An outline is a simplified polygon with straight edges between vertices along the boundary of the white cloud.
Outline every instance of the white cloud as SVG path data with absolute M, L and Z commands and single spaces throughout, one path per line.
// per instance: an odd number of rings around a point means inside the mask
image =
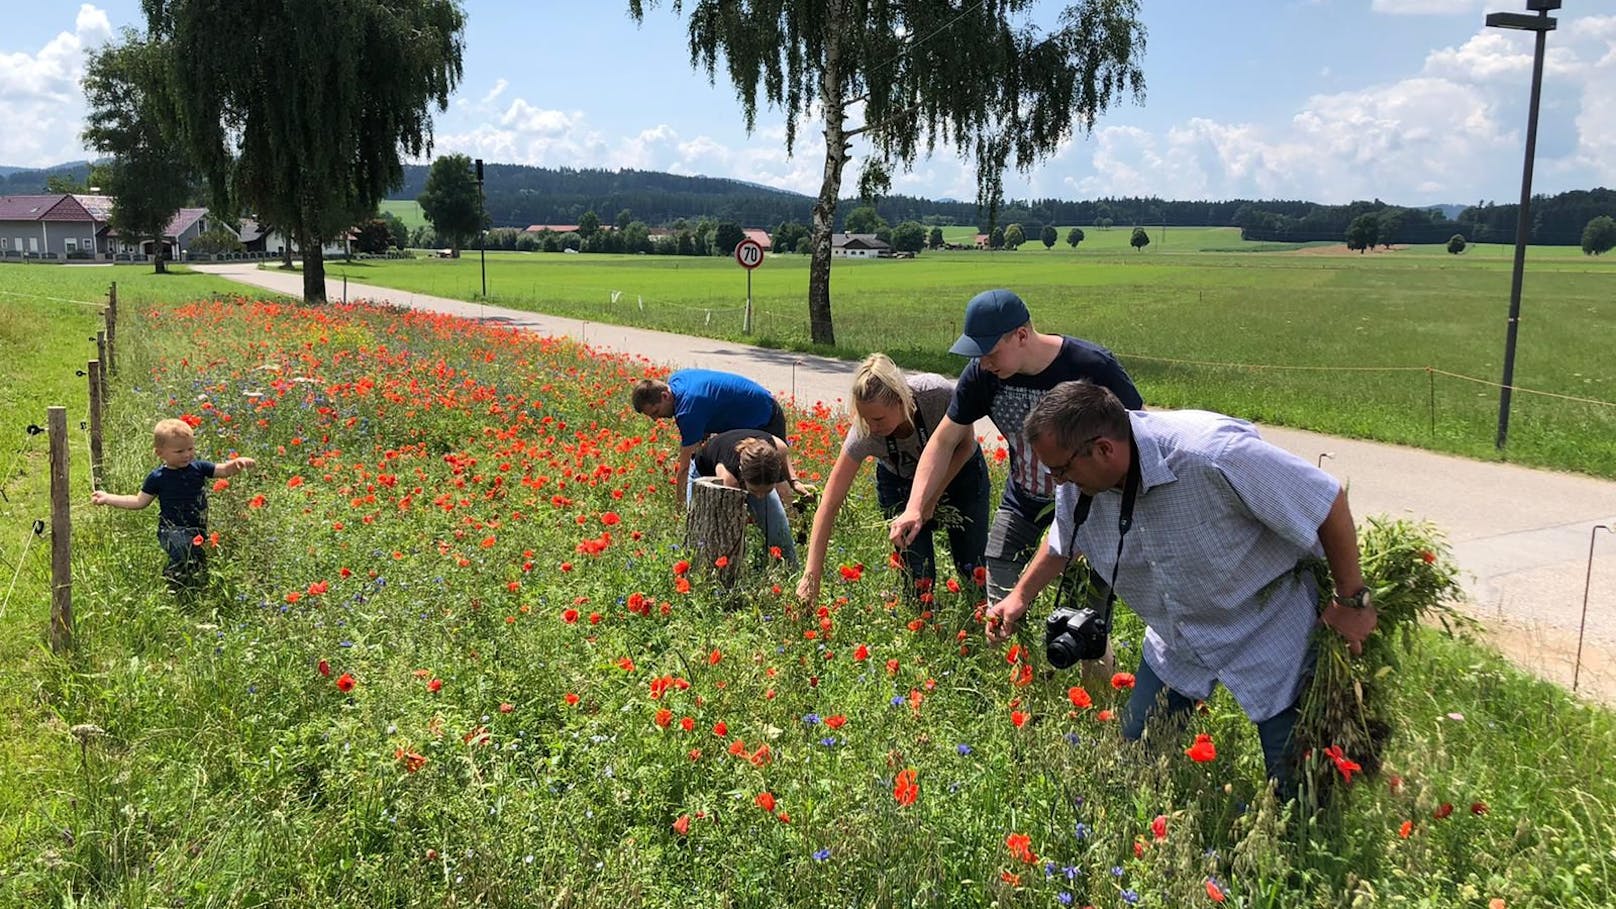
M 498 78 L 491 89 L 481 100 L 481 104 L 490 104 L 496 100 L 506 89 L 509 85 L 508 79 L 502 78 Z
M 80 82 L 84 71 L 85 51 L 103 44 L 112 37 L 112 27 L 105 12 L 90 4 L 83 4 L 76 13 L 74 32 L 61 31 L 36 53 L 0 53 L 0 122 L 9 126 L 0 132 L 0 163 L 16 166 L 48 166 L 85 155 L 79 136 L 86 108 Z

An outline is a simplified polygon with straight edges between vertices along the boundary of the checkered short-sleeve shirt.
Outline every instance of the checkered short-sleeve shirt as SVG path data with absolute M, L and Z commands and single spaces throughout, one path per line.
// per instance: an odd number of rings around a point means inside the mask
M 1117 594 L 1147 625 L 1145 657 L 1152 669 L 1173 689 L 1194 699 L 1209 696 L 1213 683 L 1223 683 L 1253 721 L 1264 721 L 1290 706 L 1298 695 L 1309 638 L 1317 619 L 1317 588 L 1310 572 L 1294 570 L 1301 559 L 1323 555 L 1317 533 L 1341 489 L 1336 480 L 1307 462 L 1263 441 L 1250 423 L 1207 411 L 1130 412 L 1141 468 L 1141 488 L 1116 577 Z M 1075 535 L 1075 547 L 1102 577 L 1110 577 L 1116 560 L 1120 493 L 1114 489 L 1094 497 L 1089 517 Z M 1054 554 L 1067 556 L 1078 489 L 1070 483 L 1059 486 L 1049 547 Z

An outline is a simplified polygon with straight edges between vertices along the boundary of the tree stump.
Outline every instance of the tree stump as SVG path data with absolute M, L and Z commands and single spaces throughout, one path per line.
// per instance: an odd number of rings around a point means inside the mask
M 718 478 L 701 477 L 693 484 L 686 522 L 685 543 L 692 565 L 711 573 L 716 585 L 726 590 L 734 588 L 739 577 L 744 550 L 747 519 L 746 494 L 743 490 L 725 486 Z M 721 567 L 717 564 L 721 559 L 726 560 Z

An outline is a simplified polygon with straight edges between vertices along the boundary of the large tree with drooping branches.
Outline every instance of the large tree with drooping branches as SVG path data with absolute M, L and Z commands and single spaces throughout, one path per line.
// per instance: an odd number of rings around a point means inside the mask
M 371 215 L 389 190 L 403 183 L 402 157 L 418 158 L 431 151 L 431 105 L 443 111 L 462 74 L 464 13 L 454 0 L 143 0 L 150 37 L 168 46 L 184 144 L 196 167 L 208 178 L 217 209 L 244 207 L 261 221 L 282 228 L 297 244 L 303 257 L 304 295 L 309 301 L 325 300 L 322 245 Z
M 1138 21 L 1138 0 L 1082 0 L 1061 10 L 1054 30 L 1046 32 L 1022 20 L 1032 0 L 671 0 L 675 15 L 688 11 L 690 60 L 715 80 L 720 58 L 736 91 L 748 131 L 754 129 L 760 100 L 786 115 L 786 151 L 794 153 L 798 117 L 817 116 L 824 121 L 825 147 L 823 179 L 812 217 L 809 311 L 812 341 L 834 345 L 830 297 L 831 236 L 838 197 L 854 139 L 861 138 L 870 146 L 859 177 L 860 195 L 870 198 L 887 190 L 894 168 L 906 169 L 942 142 L 975 162 L 979 203 L 994 217 L 1008 166 L 1025 171 L 1060 148 L 1076 128 L 1090 130 L 1098 115 L 1126 96 L 1142 99 L 1144 30 Z M 660 0 L 629 0 L 630 15 L 639 22 Z

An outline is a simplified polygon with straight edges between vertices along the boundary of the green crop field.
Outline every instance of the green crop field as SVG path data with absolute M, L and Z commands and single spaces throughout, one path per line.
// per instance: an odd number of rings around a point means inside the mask
M 1153 406 L 1208 408 L 1266 422 L 1492 458 L 1503 348 L 1512 261 L 1493 245 L 1455 257 L 1433 246 L 1352 255 L 1333 247 L 1243 246 L 1230 228 L 1171 228 L 1141 253 L 1126 247 L 1127 230 L 1091 230 L 1078 250 L 1030 244 L 1015 252 L 927 252 L 912 260 L 838 261 L 831 281 L 837 348 L 819 351 L 852 358 L 882 348 L 906 366 L 955 372 L 963 362 L 947 354 L 968 297 L 983 289 L 1006 286 L 1024 295 L 1040 328 L 1091 338 L 1116 350 Z M 1616 401 L 1616 373 L 1609 368 L 1609 351 L 1616 349 L 1616 259 L 1585 257 L 1572 248 L 1533 248 L 1529 255 L 1515 384 L 1523 390 L 1515 395 L 1508 457 L 1515 461 L 1616 477 L 1616 407 L 1576 400 Z M 563 316 L 740 340 L 746 283 L 740 268 L 723 258 L 494 253 L 487 260 L 490 302 Z M 811 350 L 806 313 L 807 257 L 773 256 L 753 276 L 758 344 Z M 461 299 L 475 299 L 480 287 L 477 259 L 332 264 L 332 276 Z
M 420 207 L 419 203 L 413 200 L 383 200 L 378 207 L 381 213 L 390 213 L 400 218 L 403 223 L 413 231 L 416 227 L 426 226 L 428 222 Z

